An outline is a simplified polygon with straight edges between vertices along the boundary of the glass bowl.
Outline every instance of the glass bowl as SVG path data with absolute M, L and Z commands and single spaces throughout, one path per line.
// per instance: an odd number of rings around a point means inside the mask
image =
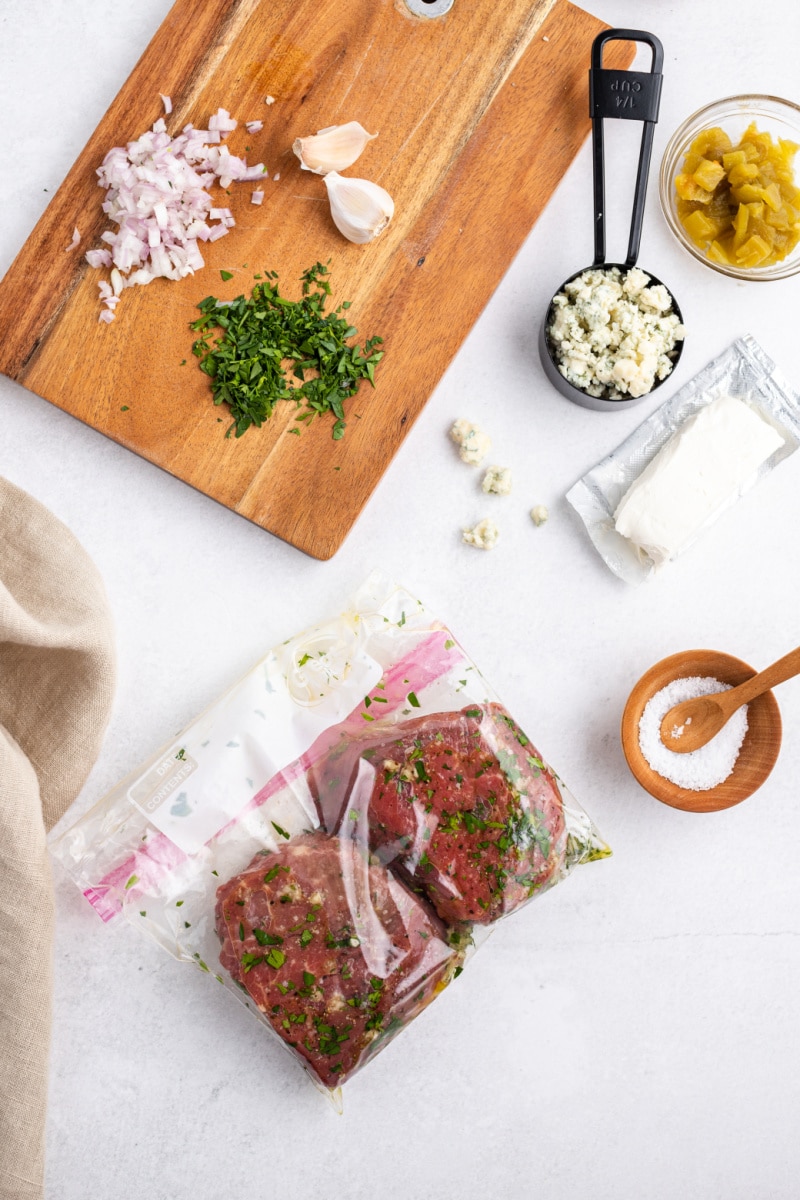
M 737 279 L 757 281 L 769 281 L 785 278 L 800 272 L 800 243 L 784 259 L 769 266 L 746 267 L 716 262 L 709 258 L 704 250 L 694 244 L 678 219 L 675 180 L 681 170 L 685 156 L 692 142 L 703 130 L 719 126 L 737 143 L 750 123 L 755 122 L 759 131 L 771 133 L 773 139 L 782 138 L 800 144 L 800 106 L 789 101 L 767 95 L 750 94 L 730 97 L 707 105 L 690 116 L 675 132 L 668 143 L 662 161 L 660 175 L 660 201 L 669 227 L 682 246 L 698 261 L 720 273 Z

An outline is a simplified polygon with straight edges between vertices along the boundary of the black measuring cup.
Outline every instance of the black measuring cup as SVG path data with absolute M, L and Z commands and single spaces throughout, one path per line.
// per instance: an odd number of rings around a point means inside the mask
M 597 36 L 592 44 L 589 95 L 592 130 L 594 202 L 594 261 L 591 267 L 583 267 L 565 280 L 551 301 L 539 333 L 539 353 L 545 373 L 553 386 L 567 398 L 584 407 L 599 411 L 614 411 L 627 408 L 648 396 L 665 381 L 657 379 L 651 389 L 642 396 L 626 396 L 617 399 L 593 396 L 567 380 L 558 368 L 555 351 L 547 332 L 554 318 L 554 298 L 566 286 L 589 269 L 609 270 L 616 266 L 623 276 L 636 265 L 640 246 L 649 167 L 655 126 L 658 116 L 662 80 L 663 46 L 655 35 L 643 31 L 623 29 L 609 29 Z M 605 240 L 605 187 L 603 121 L 606 117 L 640 121 L 644 123 L 641 142 L 627 257 L 624 264 L 607 262 Z M 647 72 L 605 69 L 602 64 L 604 46 L 611 40 L 637 41 L 647 44 L 652 50 L 651 70 Z M 682 339 L 670 354 L 674 368 L 682 354 Z M 672 300 L 672 311 L 682 323 L 680 310 L 670 289 L 666 288 Z M 647 270 L 650 285 L 660 286 L 661 281 Z

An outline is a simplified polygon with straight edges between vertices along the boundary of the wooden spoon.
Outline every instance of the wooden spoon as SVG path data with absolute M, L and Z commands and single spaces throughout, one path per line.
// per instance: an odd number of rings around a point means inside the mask
M 769 667 L 730 690 L 685 700 L 669 710 L 661 721 L 660 732 L 661 740 L 667 748 L 676 753 L 688 753 L 699 749 L 710 741 L 740 707 L 776 686 L 800 673 L 800 646 Z

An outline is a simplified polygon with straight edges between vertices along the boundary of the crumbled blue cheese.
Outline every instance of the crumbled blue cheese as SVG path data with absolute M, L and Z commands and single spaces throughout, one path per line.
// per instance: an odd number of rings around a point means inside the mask
M 554 316 L 546 332 L 559 370 L 566 380 L 590 396 L 617 399 L 644 395 L 670 373 L 676 343 L 684 338 L 685 329 L 672 309 L 672 297 L 663 284 L 649 286 L 651 278 L 635 266 L 623 274 L 617 267 L 589 269 L 567 284 L 553 299 Z
M 485 550 L 492 549 L 499 539 L 499 529 L 491 519 L 486 518 L 482 520 L 472 528 L 463 528 L 463 541 L 472 546 Z
M 470 465 L 478 465 L 485 457 L 491 448 L 491 440 L 480 428 L 463 418 L 459 418 L 453 424 L 450 430 L 450 437 L 459 447 L 459 455 L 462 461 Z
M 538 527 L 542 525 L 547 521 L 549 514 L 547 507 L 541 504 L 533 507 L 529 513 L 534 524 Z
M 511 470 L 506 467 L 492 466 L 487 469 L 482 482 L 482 491 L 488 494 L 507 495 L 511 493 L 512 487 L 512 477 Z

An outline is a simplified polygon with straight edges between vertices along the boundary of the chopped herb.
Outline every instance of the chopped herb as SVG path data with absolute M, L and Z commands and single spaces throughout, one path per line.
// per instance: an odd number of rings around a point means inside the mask
M 184 901 L 182 900 L 180 900 L 176 902 L 176 907 L 181 907 L 184 903 Z
M 445 650 L 450 650 L 455 646 L 455 642 L 451 639 L 447 639 L 444 644 Z
M 267 883 L 272 881 L 276 877 L 278 873 L 282 871 L 289 874 L 289 868 L 281 865 L 276 865 L 267 872 L 264 876 L 264 882 Z M 240 904 L 245 902 L 236 902 Z
M 313 931 L 309 929 L 304 929 L 300 936 L 299 942 L 301 946 L 305 947 L 313 940 Z
M 305 652 L 298 662 L 298 666 L 301 667 L 305 665 L 311 658 L 312 656 Z
M 146 917 L 146 910 L 141 910 L 138 914 L 142 917 Z
M 463 971 L 463 967 L 459 965 L 455 968 L 453 976 L 454 979 L 458 977 Z
M 264 960 L 268 965 L 278 970 L 284 963 L 286 959 L 285 953 L 276 948 L 272 948 L 265 957 Z
M 303 980 L 305 988 L 311 988 L 315 983 L 315 977 L 311 972 L 303 971 Z
M 480 708 L 471 708 L 465 710 L 465 716 L 469 718 L 480 719 L 482 714 Z M 465 683 L 467 681 L 462 681 Z
M 374 716 L 365 712 L 362 712 L 361 715 L 364 720 L 371 722 L 375 720 Z
M 404 611 L 401 613 L 401 617 L 397 623 L 398 627 L 403 627 L 406 622 L 406 615 Z
M 176 754 L 175 757 L 178 760 L 185 761 L 185 748 L 181 747 Z
M 369 696 L 368 695 L 364 697 L 364 702 L 366 708 L 370 707 L 372 702 Z
M 285 839 L 288 840 L 290 839 L 290 834 L 286 831 L 279 825 L 273 821 L 271 823 L 278 834 Z
M 408 701 L 411 706 L 416 708 L 420 707 L 420 703 L 415 693 L 413 691 L 408 693 L 407 698 Z
M 254 928 L 253 933 L 259 945 L 263 946 L 270 945 L 279 945 L 283 944 L 283 938 L 278 935 L 268 933 L 262 929 L 258 928 Z
M 220 270 L 220 276 L 223 281 L 227 281 L 234 277 L 231 272 L 224 270 Z
M 319 414 L 329 413 L 335 418 L 331 436 L 338 441 L 345 432 L 344 401 L 355 394 L 362 379 L 374 386 L 374 369 L 383 356 L 381 337 L 368 338 L 362 347 L 347 342 L 358 333 L 340 313 L 348 303 L 325 315 L 325 303 L 331 291 L 327 267 L 319 262 L 302 274 L 302 299 L 292 302 L 279 294 L 276 272 L 267 272 L 265 281 L 255 284 L 248 299 L 242 294 L 231 302 L 221 302 L 209 295 L 198 306 L 202 315 L 189 326 L 201 335 L 191 347 L 202 371 L 210 377 L 215 404 L 228 404 L 233 420 L 227 435 L 242 436 L 251 425 L 259 427 L 271 416 L 279 400 L 291 400 L 300 408 L 299 421 L 310 421 Z M 220 271 L 222 279 L 231 279 L 231 272 Z M 290 382 L 285 371 L 289 371 L 297 385 Z M 210 345 L 215 330 L 220 334 Z
M 239 928 L 239 937 L 240 941 L 244 941 L 245 937 L 245 931 L 244 924 L 240 921 Z
M 122 405 L 120 411 L 125 412 L 129 411 L 129 406 L 125 405 Z
M 125 890 L 127 890 L 134 886 L 139 880 L 137 875 L 134 874 L 130 876 L 125 885 Z

